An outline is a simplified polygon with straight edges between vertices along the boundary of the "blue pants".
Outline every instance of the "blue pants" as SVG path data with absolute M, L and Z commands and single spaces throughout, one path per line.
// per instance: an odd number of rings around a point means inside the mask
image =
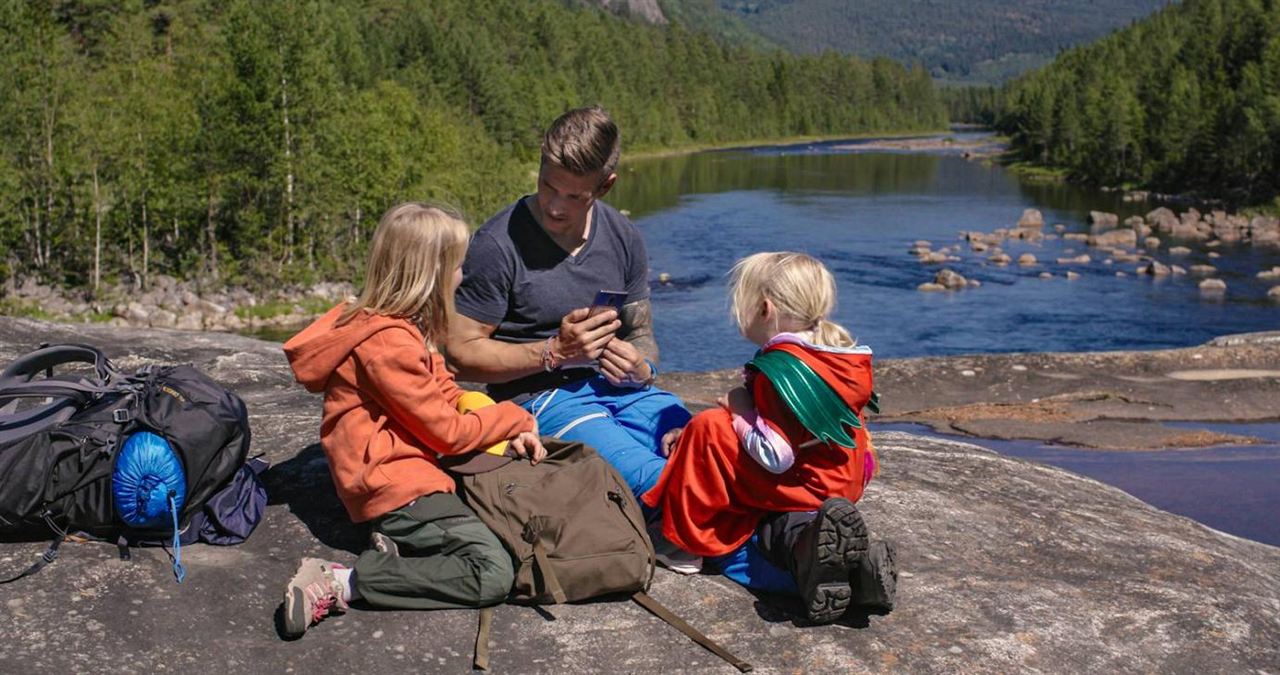
M 662 436 L 672 429 L 685 426 L 692 417 L 675 395 L 655 387 L 640 389 L 615 387 L 602 377 L 594 377 L 544 392 L 522 405 L 536 417 L 540 433 L 571 441 L 580 441 L 592 447 L 616 468 L 637 499 L 655 485 L 666 463 L 660 447 Z M 758 549 L 754 537 L 736 551 L 708 560 L 709 565 L 720 570 L 724 576 L 751 589 L 773 593 L 798 595 L 797 587 L 790 573 L 772 565 Z M 647 516 L 651 516 L 650 509 L 641 504 Z
M 799 591 L 794 578 L 789 572 L 773 565 L 756 546 L 758 536 L 754 536 L 746 543 L 731 553 L 704 560 L 707 566 L 718 570 L 723 576 L 750 589 L 770 593 L 798 596 Z
M 544 392 L 522 405 L 536 417 L 540 433 L 571 441 L 580 441 L 592 447 L 616 468 L 637 498 L 654 486 L 666 463 L 660 447 L 662 436 L 670 430 L 686 425 L 692 417 L 677 397 L 656 387 L 640 389 L 615 387 L 602 377 L 597 376 Z

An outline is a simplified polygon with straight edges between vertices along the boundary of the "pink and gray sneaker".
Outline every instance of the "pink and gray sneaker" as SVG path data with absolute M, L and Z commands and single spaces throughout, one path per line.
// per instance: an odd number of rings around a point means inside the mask
M 316 558 L 303 558 L 297 571 L 285 589 L 284 598 L 283 625 L 285 636 L 294 638 L 302 636 L 310 626 L 330 615 L 344 613 L 349 605 L 343 598 L 343 588 L 334 575 L 334 569 L 344 569 L 340 564 Z

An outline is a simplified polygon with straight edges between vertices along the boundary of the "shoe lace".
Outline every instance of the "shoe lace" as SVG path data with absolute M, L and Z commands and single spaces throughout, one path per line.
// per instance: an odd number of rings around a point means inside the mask
M 336 601 L 335 596 L 329 595 L 316 600 L 313 606 L 312 617 L 312 622 L 318 622 L 329 614 L 332 607 Z
M 339 599 L 331 584 L 326 582 L 316 582 L 308 586 L 305 592 L 311 599 L 312 608 L 311 617 L 312 623 L 318 622 L 325 617 L 329 615 Z

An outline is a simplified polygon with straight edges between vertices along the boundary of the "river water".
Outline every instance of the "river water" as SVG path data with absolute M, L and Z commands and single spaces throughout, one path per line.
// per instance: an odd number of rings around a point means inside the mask
M 837 142 L 702 153 L 626 163 L 608 202 L 629 212 L 646 239 L 654 283 L 654 317 L 665 369 L 691 371 L 734 367 L 749 358 L 754 348 L 739 337 L 728 315 L 724 276 L 737 258 L 761 250 L 801 250 L 823 259 L 837 277 L 839 288 L 837 319 L 882 358 L 988 352 L 1113 350 L 1190 346 L 1222 334 L 1280 328 L 1280 304 L 1266 300 L 1267 284 L 1255 278 L 1255 272 L 1280 264 L 1280 254 L 1244 246 L 1218 248 L 1221 258 L 1209 258 L 1210 249 L 1194 246 L 1190 256 L 1170 257 L 1167 240 L 1156 256 L 1171 265 L 1214 264 L 1229 287 L 1222 299 L 1202 299 L 1193 276 L 1154 279 L 1132 275 L 1137 263 L 1105 265 L 1103 257 L 1077 241 L 1059 240 L 1034 244 L 1012 243 L 1004 248 L 1014 257 L 1029 251 L 1047 265 L 997 267 L 962 246 L 963 262 L 924 266 L 907 252 L 915 240 L 929 240 L 936 248 L 960 243 L 959 232 L 1014 226 L 1025 207 L 1041 209 L 1048 224 L 1064 223 L 1069 231 L 1085 232 L 1089 210 L 1111 211 L 1125 217 L 1154 209 L 1159 203 L 1124 203 L 1120 195 L 1065 184 L 1024 182 L 1000 167 L 962 158 L 958 151 L 929 153 L 861 151 L 862 142 Z M 914 289 L 946 266 L 984 285 L 955 293 L 923 293 Z M 1089 265 L 1057 265 L 1054 260 L 1085 253 L 1094 257 Z M 1082 278 L 1068 282 L 1063 275 L 1070 268 Z M 661 273 L 672 275 L 670 285 L 656 282 Z M 1046 270 L 1056 278 L 1038 278 Z

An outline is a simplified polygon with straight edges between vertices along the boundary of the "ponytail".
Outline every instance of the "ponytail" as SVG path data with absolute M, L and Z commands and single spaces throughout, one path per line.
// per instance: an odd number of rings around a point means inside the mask
M 855 347 L 855 341 L 845 328 L 825 318 L 821 318 L 817 322 L 813 332 L 815 344 L 833 347 Z

